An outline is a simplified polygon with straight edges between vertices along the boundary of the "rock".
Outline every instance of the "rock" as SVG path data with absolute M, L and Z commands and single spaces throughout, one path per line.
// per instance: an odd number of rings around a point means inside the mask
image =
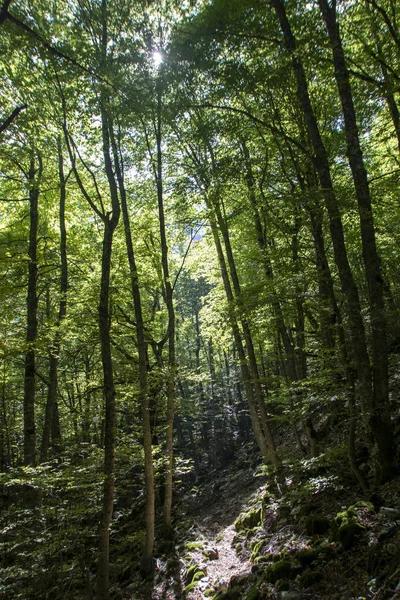
M 397 523 L 384 523 L 377 531 L 377 538 L 379 542 L 381 542 L 388 539 L 393 536 L 398 529 L 398 527 Z
M 365 527 L 362 525 L 354 518 L 356 514 L 356 505 L 353 505 L 347 510 L 337 513 L 333 523 L 333 539 L 340 541 L 344 549 L 347 550 L 353 546 L 358 536 L 365 531 Z
M 280 560 L 275 563 L 269 566 L 267 570 L 267 578 L 270 583 L 275 583 L 281 579 L 291 579 L 293 575 L 293 567 L 292 563 L 288 560 Z
M 210 560 L 218 560 L 219 556 L 219 553 L 217 549 L 215 548 L 211 548 L 213 549 L 206 549 L 203 551 L 203 555 Z
M 309 549 L 303 549 L 296 553 L 295 557 L 298 561 L 299 559 L 300 564 L 304 567 L 311 564 L 313 562 L 318 558 L 318 551 L 315 549 L 311 548 Z
M 302 574 L 300 579 L 302 587 L 306 588 L 317 582 L 321 580 L 322 576 L 321 572 L 317 570 L 312 570 L 311 568 L 307 568 Z
M 261 524 L 263 519 L 263 511 L 262 506 L 258 506 L 245 513 L 241 513 L 234 523 L 235 530 L 238 532 L 247 529 L 251 529 Z
M 348 549 L 353 546 L 358 536 L 366 530 L 362 525 L 357 522 L 353 520 L 349 520 L 349 521 L 343 524 L 339 528 L 338 533 L 338 537 L 344 549 Z
M 381 514 L 393 521 L 400 519 L 400 510 L 395 508 L 386 507 L 382 506 L 379 510 L 379 514 Z
M 306 529 L 307 535 L 311 536 L 316 535 L 322 535 L 330 529 L 331 525 L 330 521 L 326 517 L 322 515 L 311 515 L 306 520 Z

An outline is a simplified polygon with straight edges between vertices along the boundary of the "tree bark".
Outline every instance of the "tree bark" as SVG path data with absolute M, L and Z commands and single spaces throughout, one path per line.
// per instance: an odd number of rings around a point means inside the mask
M 104 461 L 104 479 L 103 502 L 99 531 L 99 550 L 97 564 L 97 596 L 99 600 L 106 600 L 110 599 L 109 584 L 109 530 L 113 512 L 115 467 L 115 441 L 116 409 L 115 400 L 116 394 L 114 382 L 110 335 L 111 319 L 109 307 L 111 263 L 113 236 L 119 221 L 120 213 L 120 206 L 117 187 L 113 170 L 110 149 L 110 121 L 108 111 L 108 98 L 104 87 L 100 94 L 101 128 L 104 163 L 109 189 L 111 201 L 111 212 L 102 216 L 104 226 L 101 271 L 100 294 L 98 311 L 101 353 L 103 372 L 103 385 L 105 404 Z M 102 37 L 101 41 L 102 59 L 105 63 L 107 56 L 108 33 L 107 28 L 107 0 L 102 0 Z
M 328 214 L 335 261 L 337 266 L 343 293 L 346 300 L 346 310 L 351 337 L 351 362 L 355 366 L 357 374 L 357 386 L 356 393 L 363 409 L 363 415 L 367 430 L 371 431 L 370 415 L 373 404 L 373 397 L 372 376 L 358 291 L 348 259 L 339 207 L 333 187 L 328 156 L 310 100 L 307 81 L 303 65 L 299 56 L 295 39 L 288 20 L 283 0 L 271 0 L 271 4 L 275 10 L 283 32 L 286 49 L 290 55 L 293 72 L 295 77 L 298 101 L 302 110 L 309 140 L 314 153 L 313 161 L 315 166 Z
M 60 447 L 61 441 L 58 431 L 59 427 L 58 406 L 56 401 L 58 384 L 58 366 L 61 347 L 61 333 L 60 328 L 62 323 L 66 316 L 67 308 L 68 276 L 67 250 L 66 243 L 67 238 L 65 220 L 66 182 L 64 171 L 64 163 L 60 138 L 58 141 L 58 170 L 60 189 L 59 220 L 60 230 L 60 249 L 61 267 L 60 290 L 61 297 L 60 301 L 55 335 L 50 354 L 49 381 L 45 415 L 45 422 L 42 436 L 41 451 L 41 462 L 46 461 L 48 457 L 48 453 L 52 431 L 58 436 L 55 440 L 53 437 L 53 446 Z M 54 426 L 52 426 L 54 420 Z
M 27 348 L 25 356 L 24 401 L 24 465 L 34 465 L 36 461 L 36 436 L 35 413 L 35 379 L 36 357 L 35 346 L 38 326 L 37 319 L 38 304 L 37 285 L 38 270 L 37 265 L 37 246 L 39 185 L 42 169 L 41 160 L 38 156 L 39 165 L 36 169 L 35 159 L 32 155 L 28 176 L 30 212 L 30 223 L 28 257 L 29 255 L 28 274 L 27 317 L 27 327 L 26 340 Z
M 171 517 L 173 486 L 173 438 L 175 391 L 176 354 L 175 345 L 175 313 L 173 303 L 173 291 L 169 272 L 168 247 L 166 235 L 163 190 L 162 157 L 162 151 L 161 144 L 162 140 L 161 117 L 161 81 L 159 77 L 158 84 L 158 91 L 157 126 L 156 130 L 157 160 L 156 178 L 160 237 L 161 245 L 161 255 L 164 287 L 165 291 L 165 301 L 168 313 L 168 362 L 167 385 L 167 412 L 166 443 L 167 459 L 165 479 L 164 524 L 165 533 L 168 537 L 172 534 Z
M 149 574 L 153 569 L 154 530 L 155 526 L 155 515 L 154 510 L 155 500 L 151 426 L 148 375 L 148 345 L 146 340 L 142 308 L 141 293 L 139 283 L 139 278 L 133 244 L 122 165 L 119 148 L 116 142 L 113 126 L 110 130 L 115 170 L 118 182 L 124 226 L 127 254 L 130 273 L 131 291 L 134 307 L 136 325 L 137 343 L 139 359 L 139 387 L 140 403 L 142 410 L 142 422 L 145 465 L 145 487 L 146 497 L 145 512 L 146 538 L 144 551 L 142 559 L 142 569 L 145 574 Z
M 281 463 L 270 427 L 265 402 L 264 395 L 261 384 L 256 356 L 251 332 L 249 324 L 245 314 L 240 284 L 233 255 L 228 229 L 220 207 L 218 198 L 214 198 L 212 204 L 213 209 L 215 212 L 217 222 L 223 238 L 229 269 L 233 287 L 235 304 L 238 308 L 239 319 L 242 326 L 247 353 L 248 362 L 252 385 L 254 386 L 254 396 L 258 407 L 260 422 L 268 446 L 271 463 L 276 468 L 280 467 Z
M 367 173 L 364 165 L 349 75 L 344 54 L 336 12 L 336 2 L 333 0 L 331 8 L 326 0 L 318 0 L 328 33 L 332 49 L 335 75 L 342 107 L 346 133 L 347 155 L 351 170 L 357 199 L 360 222 L 363 259 L 368 289 L 369 305 L 371 322 L 372 340 L 373 401 L 368 418 L 375 444 L 375 475 L 378 483 L 384 483 L 395 471 L 395 451 L 390 416 L 390 409 L 388 397 L 388 359 L 384 302 L 383 281 L 376 242 L 371 199 Z

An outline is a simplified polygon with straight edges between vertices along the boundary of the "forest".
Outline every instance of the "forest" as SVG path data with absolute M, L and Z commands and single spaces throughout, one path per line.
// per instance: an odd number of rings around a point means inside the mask
M 400 597 L 400 195 L 400 2 L 395 0 L 1 0 L 0 27 L 0 599 L 259 600 L 395 600 Z

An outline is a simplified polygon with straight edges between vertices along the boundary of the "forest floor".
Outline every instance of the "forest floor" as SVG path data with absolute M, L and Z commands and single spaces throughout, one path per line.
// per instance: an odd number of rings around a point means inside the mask
M 175 540 L 171 545 L 158 544 L 155 576 L 145 583 L 133 582 L 123 597 L 132 600 L 203 600 L 207 598 L 218 600 L 400 600 L 400 477 L 382 486 L 369 502 L 354 485 L 351 476 L 332 475 L 323 465 L 323 459 L 300 462 L 289 471 L 283 488 L 267 477 L 260 466 L 230 466 L 224 471 L 208 473 L 207 478 L 182 494 L 177 504 Z

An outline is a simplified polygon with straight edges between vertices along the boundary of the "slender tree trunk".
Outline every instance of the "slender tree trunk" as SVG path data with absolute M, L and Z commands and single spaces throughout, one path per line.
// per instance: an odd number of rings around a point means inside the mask
M 212 338 L 209 337 L 208 344 L 209 370 L 210 374 L 211 402 L 209 414 L 210 414 L 209 426 L 209 430 L 211 434 L 211 458 L 210 462 L 213 467 L 215 467 L 217 463 L 216 452 L 216 448 L 218 442 L 216 438 L 216 397 L 215 390 L 216 376 L 215 363 L 214 350 L 213 345 Z
M 257 403 L 255 399 L 250 374 L 238 324 L 234 311 L 234 298 L 230 282 L 225 259 L 218 233 L 218 229 L 214 217 L 211 215 L 210 222 L 221 271 L 222 278 L 229 306 L 229 317 L 239 361 L 241 373 L 249 408 L 253 431 L 263 459 L 267 463 L 271 462 L 271 457 L 262 428 L 258 411 Z
M 32 155 L 28 176 L 30 212 L 30 225 L 28 254 L 29 258 L 28 273 L 27 318 L 27 329 L 26 338 L 27 348 L 25 356 L 24 408 L 24 465 L 34 465 L 36 460 L 36 437 L 35 414 L 35 377 L 36 359 L 35 346 L 38 326 L 37 321 L 38 300 L 37 291 L 37 276 L 38 272 L 37 263 L 38 206 L 39 190 L 39 185 L 42 169 L 41 161 L 39 157 L 39 169 L 36 168 L 35 160 Z
M 162 140 L 161 119 L 161 88 L 158 93 L 157 128 L 156 132 L 157 154 L 157 192 L 162 266 L 165 294 L 165 298 L 168 314 L 168 362 L 167 385 L 167 418 L 166 439 L 167 461 L 165 480 L 164 525 L 166 535 L 170 536 L 172 532 L 171 519 L 172 500 L 173 490 L 173 436 L 174 416 L 175 394 L 175 374 L 176 370 L 175 345 L 175 313 L 173 303 L 173 291 L 170 277 L 168 259 L 168 247 L 166 235 L 163 190 L 162 157 L 162 151 L 161 144 Z M 161 80 L 159 80 L 157 85 L 161 86 Z
M 134 306 L 139 360 L 139 379 L 140 401 L 142 409 L 142 420 L 145 463 L 145 482 L 146 500 L 145 509 L 146 539 L 144 553 L 142 559 L 142 570 L 146 575 L 153 570 L 153 557 L 155 518 L 154 510 L 155 502 L 154 479 L 150 409 L 150 403 L 148 379 L 148 347 L 145 334 L 140 286 L 135 254 L 132 239 L 132 235 L 127 203 L 126 191 L 120 157 L 120 153 L 115 138 L 112 126 L 110 130 L 114 159 L 114 164 L 117 177 L 120 195 L 130 276 L 131 284 L 131 292 Z
M 82 425 L 82 439 L 86 444 L 91 442 L 91 421 L 90 417 L 92 400 L 92 393 L 90 389 L 90 370 L 90 359 L 87 351 L 84 358 L 85 368 L 86 392 L 84 400 L 83 422 Z
M 60 246 L 61 268 L 60 291 L 61 295 L 55 336 L 50 353 L 49 382 L 44 425 L 41 448 L 41 461 L 47 461 L 51 434 L 59 429 L 59 425 L 58 411 L 58 406 L 56 401 L 58 384 L 58 366 L 61 347 L 61 334 L 60 330 L 61 324 L 66 317 L 67 307 L 68 275 L 65 216 L 66 188 L 66 181 L 64 173 L 64 164 L 61 145 L 61 141 L 59 138 L 58 143 L 58 169 L 60 189 L 59 219 L 60 229 Z M 57 439 L 53 439 L 53 445 L 60 446 L 61 442 L 59 434 L 57 432 Z M 54 423 L 58 422 L 58 426 Z
M 375 473 L 378 483 L 384 483 L 395 471 L 395 451 L 390 416 L 390 409 L 388 397 L 388 359 L 385 318 L 383 281 L 376 243 L 371 200 L 367 173 L 364 164 L 361 148 L 349 74 L 346 63 L 337 18 L 335 1 L 331 8 L 326 0 L 318 0 L 327 29 L 332 48 L 335 74 L 344 117 L 348 158 L 352 174 L 357 199 L 361 230 L 362 252 L 368 289 L 372 336 L 373 403 L 372 413 L 369 417 L 372 433 L 376 446 L 374 454 L 376 458 Z
M 114 382 L 110 335 L 111 319 L 109 307 L 111 262 L 113 238 L 114 232 L 118 224 L 120 215 L 120 207 L 117 187 L 114 175 L 110 150 L 110 121 L 108 113 L 108 100 L 105 90 L 101 90 L 100 101 L 103 153 L 105 170 L 109 188 L 112 211 L 102 217 L 104 226 L 101 271 L 100 294 L 98 311 L 102 365 L 103 369 L 103 386 L 105 402 L 104 462 L 104 480 L 103 503 L 99 531 L 99 551 L 97 563 L 97 600 L 106 600 L 110 599 L 109 584 L 109 530 L 112 517 L 114 498 L 115 460 L 116 394 Z M 106 60 L 108 39 L 107 26 L 107 0 L 102 0 L 102 37 L 101 44 L 104 62 Z
M 270 0 L 272 5 L 278 17 L 284 37 L 285 45 L 291 57 L 292 67 L 296 82 L 298 100 L 303 113 L 308 137 L 314 152 L 314 162 L 328 213 L 335 260 L 337 266 L 343 293 L 346 300 L 346 309 L 351 337 L 351 360 L 357 370 L 357 385 L 356 392 L 363 409 L 363 415 L 367 430 L 371 432 L 370 414 L 373 403 L 373 397 L 372 376 L 358 291 L 349 263 L 344 238 L 342 222 L 338 204 L 333 188 L 328 157 L 310 100 L 305 72 L 287 16 L 283 0 Z
M 1 391 L 1 419 L 0 428 L 1 444 L 0 442 L 1 450 L 0 454 L 1 456 L 1 465 L 0 470 L 3 472 L 7 470 L 10 465 L 12 465 L 12 458 L 10 434 L 7 412 L 6 393 L 6 359 L 3 357 L 3 367 Z
M 243 331 L 244 336 L 251 379 L 254 389 L 255 400 L 257 402 L 261 425 L 269 450 L 271 462 L 275 468 L 279 468 L 281 463 L 270 427 L 263 393 L 259 374 L 257 361 L 251 332 L 249 324 L 245 315 L 245 308 L 243 304 L 241 289 L 230 241 L 228 229 L 220 208 L 219 200 L 214 198 L 213 207 L 216 217 L 217 222 L 223 238 L 229 267 L 229 271 L 232 281 L 235 301 L 238 308 L 239 316 Z

